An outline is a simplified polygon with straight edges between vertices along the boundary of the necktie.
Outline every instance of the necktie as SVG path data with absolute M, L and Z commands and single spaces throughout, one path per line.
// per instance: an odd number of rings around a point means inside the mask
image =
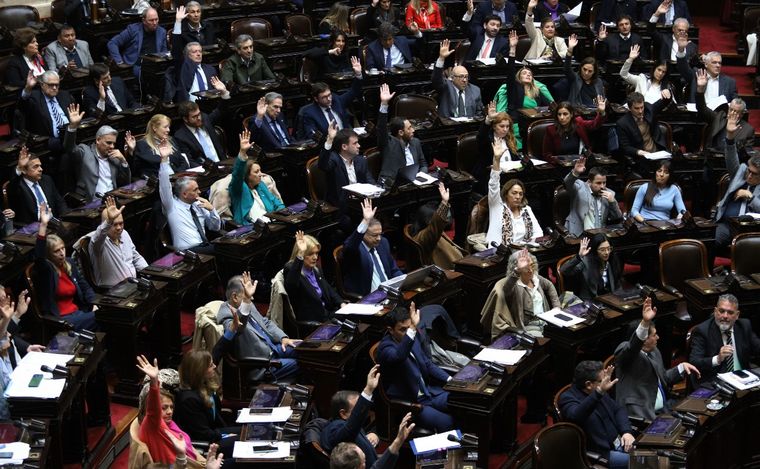
M 734 371 L 734 357 L 731 353 L 723 362 L 723 372 L 729 372 Z M 732 330 L 729 330 L 724 333 L 726 340 L 726 345 L 733 346 L 732 337 Z
M 53 119 L 53 136 L 58 138 L 59 134 L 59 128 L 63 126 L 64 124 L 63 118 L 59 112 L 57 103 L 55 98 L 48 98 L 51 111 Z
M 466 115 L 465 104 L 465 100 L 464 91 L 460 90 L 458 95 L 457 116 L 458 117 L 463 117 Z
M 216 162 L 220 161 L 215 150 L 203 133 L 200 128 L 196 128 L 196 134 L 198 139 L 202 146 L 205 157 L 210 160 Z
M 117 112 L 121 112 L 122 110 L 115 98 L 115 96 L 112 91 L 110 87 L 106 87 L 105 92 L 106 90 L 106 98 L 107 104 L 109 104 L 115 108 Z
M 263 338 L 275 355 L 279 357 L 279 352 L 281 351 L 276 344 L 272 341 L 270 337 L 259 323 L 251 318 L 249 320 L 254 328 Z
M 336 122 L 336 120 L 335 116 L 332 111 L 330 107 L 329 106 L 326 110 L 329 120 L 330 123 Z
M 387 49 L 387 53 L 385 61 L 385 69 L 387 70 L 392 68 L 391 53 L 391 49 Z
M 189 209 L 194 223 L 203 243 L 208 244 L 208 239 L 206 236 L 205 231 L 199 219 L 199 218 L 192 205 L 190 205 Z
M 75 48 L 70 51 L 66 50 L 65 50 L 67 58 L 70 61 L 74 61 L 78 69 L 79 68 L 83 68 L 83 65 L 79 56 Z
M 429 396 L 430 394 L 429 390 L 425 382 L 423 377 L 416 357 L 413 351 L 410 354 L 412 361 L 417 369 L 419 374 L 419 392 L 425 396 Z
M 486 58 L 490 57 L 490 53 L 492 42 L 492 38 L 487 38 L 481 54 L 481 58 Z
M 381 283 L 387 280 L 387 277 L 377 257 L 376 251 L 375 247 L 370 250 L 370 255 L 372 259 L 374 266 L 375 271 L 380 279 Z
M 658 369 L 655 363 L 651 352 L 646 352 L 646 355 L 649 361 L 652 366 L 654 371 L 657 378 L 658 387 L 658 391 L 655 402 L 655 411 L 662 409 L 664 406 L 666 395 L 665 390 L 662 384 L 662 379 L 657 371 Z
M 272 120 L 270 123 L 273 130 L 281 145 L 282 146 L 288 145 L 289 143 L 287 137 L 281 133 L 279 127 L 276 121 Z
M 35 183 L 32 185 L 35 196 L 37 200 L 37 205 L 41 204 L 46 202 L 44 195 L 38 183 Z
M 199 65 L 196 69 L 195 74 L 198 86 L 198 90 L 200 91 L 204 91 L 207 89 L 203 79 L 200 66 Z

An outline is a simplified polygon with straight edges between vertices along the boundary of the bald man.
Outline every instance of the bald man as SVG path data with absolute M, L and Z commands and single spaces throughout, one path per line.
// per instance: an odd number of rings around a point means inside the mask
M 452 68 L 448 79 L 444 79 L 443 74 L 444 64 L 447 58 L 453 51 L 450 47 L 450 43 L 447 38 L 441 42 L 438 58 L 433 69 L 432 82 L 439 95 L 439 103 L 438 112 L 441 117 L 449 118 L 462 117 L 474 118 L 483 114 L 483 106 L 480 88 L 470 83 L 468 70 L 462 66 L 456 66 Z

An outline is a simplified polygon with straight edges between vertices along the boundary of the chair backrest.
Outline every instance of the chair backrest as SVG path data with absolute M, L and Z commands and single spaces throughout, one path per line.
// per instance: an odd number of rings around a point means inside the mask
M 568 279 L 564 278 L 564 276 L 561 271 L 561 267 L 575 256 L 574 254 L 563 257 L 559 260 L 556 265 L 556 272 L 559 290 L 560 293 L 567 291 L 573 291 L 573 285 L 571 285 L 572 282 Z
M 392 111 L 391 115 L 394 117 L 398 116 L 407 119 L 427 119 L 430 112 L 435 113 L 437 110 L 437 103 L 432 97 L 416 94 L 402 94 L 396 96 L 393 100 L 391 107 Z
M 51 18 L 53 22 L 61 24 L 66 23 L 65 12 L 64 13 L 65 0 L 54 0 L 51 4 Z
M 630 214 L 635 198 L 639 188 L 643 185 L 649 182 L 649 179 L 636 179 L 628 182 L 624 190 L 623 199 L 626 213 Z
M 426 259 L 423 252 L 422 246 L 416 241 L 411 233 L 411 224 L 406 224 L 403 229 L 403 233 L 404 241 L 409 245 L 410 249 L 408 250 L 407 263 L 407 270 L 410 271 L 432 263 L 430 259 Z
M 318 167 L 318 163 L 319 157 L 317 156 L 308 160 L 306 164 L 307 181 L 310 197 L 313 200 L 325 200 L 326 195 L 327 181 L 326 173 Z
M 315 469 L 328 469 L 330 455 L 322 448 L 320 443 L 321 439 L 321 434 L 328 423 L 328 420 L 323 418 L 316 418 L 306 423 L 301 437 L 302 453 L 308 463 L 308 466 Z
M 214 125 L 214 130 L 220 140 L 222 146 L 225 159 L 228 155 L 227 142 L 226 133 L 223 127 L 222 127 L 218 125 Z
M 585 455 L 586 447 L 585 435 L 582 429 L 574 424 L 567 422 L 562 422 L 542 429 L 534 438 L 534 469 L 586 469 L 591 467 Z
M 750 232 L 748 233 L 742 233 L 734 237 L 731 246 L 731 256 L 732 260 L 731 267 L 732 272 L 743 275 L 750 275 L 756 273 L 760 273 L 760 232 Z
M 343 280 L 342 266 L 343 256 L 343 246 L 339 244 L 333 251 L 333 257 L 335 264 L 336 288 L 337 286 L 338 291 L 343 298 L 347 298 L 348 297 L 345 290 Z
M 39 22 L 40 18 L 38 10 L 32 6 L 22 5 L 11 5 L 9 6 L 0 7 L 0 26 L 4 27 L 12 31 L 17 29 L 26 27 L 31 22 Z
M 565 222 L 570 212 L 573 201 L 572 195 L 567 191 L 563 185 L 558 185 L 554 192 L 552 210 L 553 222 L 557 231 L 562 234 L 566 234 L 567 230 L 565 227 Z
M 660 279 L 661 285 L 673 287 L 682 292 L 686 280 L 691 279 L 709 277 L 707 251 L 703 242 L 693 239 L 678 239 L 661 243 L 659 247 L 659 257 Z
M 364 154 L 370 173 L 376 181 L 379 178 L 382 162 L 380 149 L 376 147 L 373 147 L 366 150 Z
M 473 207 L 468 221 L 467 234 L 468 236 L 473 234 L 486 232 L 488 228 L 489 216 L 489 212 L 487 196 L 483 196 Z
M 553 119 L 542 119 L 532 122 L 529 126 L 527 132 L 527 137 L 528 143 L 527 147 L 528 157 L 542 159 L 543 151 L 543 143 L 545 138 L 546 130 L 548 127 L 554 124 Z
M 236 20 L 230 25 L 231 30 L 230 32 L 231 42 L 234 42 L 237 37 L 241 34 L 247 34 L 253 37 L 253 39 L 262 39 L 272 37 L 272 27 L 270 22 L 262 18 L 252 17 Z
M 292 14 L 285 17 L 285 21 L 287 28 L 292 35 L 310 37 L 313 35 L 311 17 L 303 14 Z
M 516 59 L 522 61 L 527 53 L 530 49 L 531 45 L 531 41 L 529 37 L 524 36 L 519 38 L 516 50 Z M 514 77 L 508 77 L 511 81 Z
M 78 267 L 80 268 L 89 284 L 94 288 L 98 287 L 96 283 L 91 259 L 89 251 L 89 245 L 91 240 L 88 236 L 84 236 L 74 245 L 73 252 L 73 258 L 77 263 Z
M 2 190 L 3 206 L 4 209 L 8 209 L 10 208 L 8 195 L 8 187 L 10 183 L 10 181 L 5 181 L 2 186 Z
M 572 384 L 567 384 L 558 390 L 555 394 L 553 401 L 553 408 L 555 416 L 560 421 L 564 420 L 562 415 L 561 410 L 559 403 L 560 396 L 572 386 Z
M 731 178 L 729 174 L 725 172 L 718 182 L 718 190 L 717 197 L 715 203 L 716 208 L 725 195 Z
M 303 57 L 300 71 L 299 78 L 301 82 L 310 82 L 314 80 L 317 76 L 319 72 L 319 65 L 312 59 L 308 57 Z
M 602 2 L 594 2 L 590 8 L 589 13 L 589 24 L 593 28 L 595 28 L 596 20 L 599 10 L 601 7 Z
M 366 7 L 357 7 L 350 12 L 349 19 L 349 25 L 352 34 L 362 37 L 366 36 L 367 32 L 369 31 L 370 25 Z
M 468 53 L 471 46 L 471 43 L 469 39 L 461 40 L 454 51 L 454 59 L 455 65 L 463 65 L 466 57 Z
M 661 133 L 665 136 L 666 148 L 667 151 L 670 151 L 673 143 L 672 129 L 670 125 L 666 122 L 657 122 Z
M 478 131 L 472 132 L 460 135 L 457 142 L 456 156 L 455 161 L 457 171 L 463 171 L 472 172 L 472 171 L 479 156 L 478 151 L 477 137 Z
M 755 29 L 760 18 L 760 6 L 749 6 L 751 7 L 744 8 L 743 15 L 742 29 L 739 35 L 740 40 L 744 40 L 747 34 L 751 32 Z

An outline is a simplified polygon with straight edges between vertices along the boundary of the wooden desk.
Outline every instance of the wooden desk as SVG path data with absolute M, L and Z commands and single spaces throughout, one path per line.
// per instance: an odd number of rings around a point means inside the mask
M 24 270 L 29 263 L 32 262 L 31 256 L 34 247 L 26 245 L 17 245 L 19 251 L 12 254 L 0 253 L 0 284 L 5 285 L 10 287 L 14 287 L 18 284 L 26 283 L 23 277 Z
M 469 451 L 464 448 L 450 449 L 444 452 L 441 452 L 443 457 L 418 457 L 415 467 L 417 469 L 476 469 L 477 457 L 473 458 Z
M 742 275 L 735 275 L 739 281 L 738 285 L 730 286 L 725 283 L 725 277 L 709 277 L 701 279 L 692 279 L 685 282 L 683 294 L 689 305 L 689 309 L 694 320 L 698 322 L 708 318 L 717 304 L 718 297 L 725 293 L 733 293 L 739 301 L 742 311 L 745 315 L 754 313 L 760 303 L 760 285 L 758 276 L 747 277 Z
M 243 230 L 251 230 L 241 235 L 235 235 L 236 229 L 228 235 L 223 236 L 212 241 L 215 247 L 215 254 L 218 260 L 217 264 L 220 278 L 224 284 L 232 275 L 237 275 L 246 270 L 258 270 L 269 273 L 276 266 L 281 266 L 286 262 L 279 257 L 278 248 L 288 241 L 283 235 L 286 227 L 281 224 L 269 224 L 264 232 L 250 227 L 244 227 Z M 275 276 L 276 270 L 271 273 L 270 278 Z

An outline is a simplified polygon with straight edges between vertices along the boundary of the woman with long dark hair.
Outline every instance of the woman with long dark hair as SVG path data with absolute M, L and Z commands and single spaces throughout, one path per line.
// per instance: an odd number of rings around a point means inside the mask
M 671 179 L 671 162 L 663 159 L 650 181 L 639 187 L 630 213 L 639 223 L 648 220 L 667 220 L 672 218 L 671 214 L 674 208 L 679 219 L 686 210 L 679 187 Z
M 640 45 L 632 45 L 629 56 L 624 63 L 620 71 L 620 77 L 628 83 L 635 86 L 635 91 L 641 93 L 644 97 L 647 103 L 653 104 L 662 98 L 661 91 L 667 89 L 671 89 L 671 95 L 674 96 L 668 76 L 669 69 L 669 65 L 667 61 L 655 62 L 650 74 L 634 74 L 630 73 L 630 69 L 633 63 L 640 53 Z
M 560 267 L 561 274 L 574 280 L 573 284 L 576 288 L 575 294 L 583 300 L 591 300 L 600 295 L 613 292 L 619 289 L 622 269 L 616 257 L 612 253 L 613 249 L 606 235 L 602 233 L 598 233 L 590 238 L 586 237 L 581 240 L 578 254 Z
M 598 97 L 605 95 L 604 84 L 600 76 L 598 63 L 594 57 L 585 57 L 580 63 L 578 72 L 572 71 L 572 54 L 579 41 L 576 34 L 572 34 L 569 38 L 568 43 L 568 52 L 564 59 L 564 66 L 565 74 L 569 87 L 568 101 L 575 106 L 595 107 Z
M 323 35 L 329 34 L 336 30 L 339 31 L 349 31 L 349 7 L 341 2 L 335 2 L 326 15 L 319 24 L 318 29 L 318 34 Z
M 30 71 L 35 78 L 43 74 L 46 70 L 45 62 L 41 54 L 35 31 L 29 28 L 21 28 L 16 30 L 13 42 L 13 54 L 7 64 L 5 74 L 5 85 L 15 87 L 24 87 L 28 77 Z
M 348 72 L 352 70 L 347 41 L 347 36 L 345 32 L 341 30 L 333 30 L 330 34 L 327 47 L 316 47 L 311 49 L 306 52 L 306 57 L 314 61 L 317 65 L 319 70 L 317 76 L 310 77 L 310 81 L 315 81 L 321 78 L 324 74 L 335 73 Z
M 600 95 L 597 99 L 597 112 L 594 120 L 588 120 L 576 115 L 574 106 L 566 101 L 559 104 L 553 112 L 554 122 L 551 126 L 547 127 L 543 145 L 542 155 L 544 160 L 553 161 L 555 155 L 581 154 L 584 149 L 591 149 L 591 143 L 590 132 L 599 128 L 605 122 L 606 99 Z
M 367 17 L 370 18 L 371 24 L 378 28 L 383 23 L 391 23 L 396 29 L 400 29 L 405 19 L 401 14 L 398 8 L 393 3 L 391 0 L 372 0 L 371 4 L 367 7 Z

